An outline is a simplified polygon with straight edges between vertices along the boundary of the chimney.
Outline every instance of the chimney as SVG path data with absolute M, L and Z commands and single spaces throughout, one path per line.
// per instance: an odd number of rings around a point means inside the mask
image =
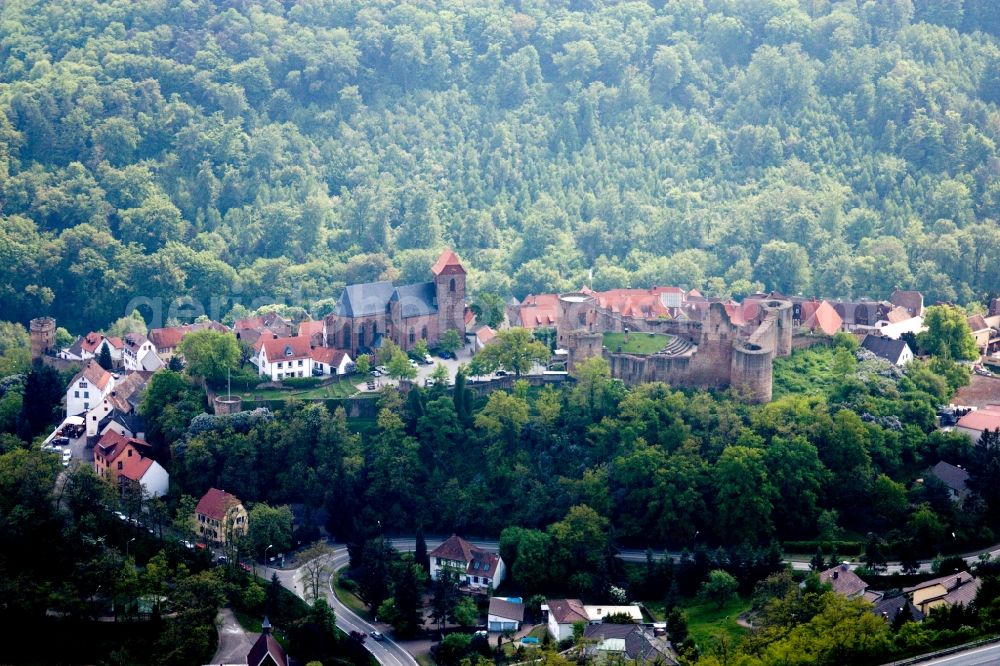
M 832 575 L 832 577 L 834 580 L 838 579 L 838 576 L 839 572 L 835 570 Z

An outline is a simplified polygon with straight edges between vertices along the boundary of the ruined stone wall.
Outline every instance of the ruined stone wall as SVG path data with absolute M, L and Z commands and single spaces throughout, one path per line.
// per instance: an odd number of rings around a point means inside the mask
M 775 352 L 773 347 L 762 347 L 747 341 L 736 344 L 733 351 L 731 365 L 731 386 L 735 392 L 751 402 L 770 402 L 772 394 L 773 368 L 773 360 Z

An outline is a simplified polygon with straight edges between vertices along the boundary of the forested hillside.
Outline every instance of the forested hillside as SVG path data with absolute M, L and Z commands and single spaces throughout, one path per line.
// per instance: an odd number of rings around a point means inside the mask
M 341 1 L 161 0 L 5 0 L 0 15 L 0 292 L 6 318 L 23 320 L 47 311 L 73 330 L 104 326 L 135 296 L 160 297 L 302 299 L 307 306 L 336 297 L 341 284 L 383 277 L 422 279 L 440 246 L 452 245 L 471 268 L 471 287 L 504 295 L 573 288 L 681 284 L 719 294 L 743 294 L 757 286 L 804 294 L 885 296 L 895 285 L 923 290 L 928 299 L 970 302 L 1000 290 L 1000 231 L 996 226 L 1000 79 L 1000 13 L 993 0 L 683 0 L 617 3 L 609 0 Z

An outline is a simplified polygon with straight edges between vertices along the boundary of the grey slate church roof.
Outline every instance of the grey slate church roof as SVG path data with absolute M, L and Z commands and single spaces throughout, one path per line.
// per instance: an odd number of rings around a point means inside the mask
M 433 282 L 422 283 L 400 286 L 396 288 L 390 300 L 400 302 L 402 318 L 425 315 L 436 314 L 438 310 L 436 302 L 436 288 Z
M 390 299 L 394 290 L 393 284 L 387 281 L 350 285 L 346 286 L 334 311 L 338 315 L 346 317 L 359 317 L 369 315 L 385 313 Z
M 352 318 L 387 313 L 391 301 L 399 301 L 401 305 L 401 314 L 402 318 L 424 315 L 436 314 L 438 310 L 436 302 L 436 290 L 435 283 L 429 282 L 394 287 L 390 281 L 380 281 L 346 286 L 334 310 L 335 315 Z

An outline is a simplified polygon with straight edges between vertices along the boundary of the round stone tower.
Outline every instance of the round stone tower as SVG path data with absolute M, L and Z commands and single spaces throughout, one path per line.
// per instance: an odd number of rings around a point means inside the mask
M 577 330 L 589 331 L 593 330 L 596 314 L 596 299 L 591 295 L 580 292 L 575 292 L 559 295 L 559 319 L 557 325 L 557 345 L 561 348 L 565 348 L 569 341 L 569 334 Z
M 792 348 L 793 318 L 792 320 L 793 309 L 791 301 L 783 300 L 769 300 L 759 304 L 765 316 L 774 312 L 776 326 L 775 335 L 775 355 L 779 357 L 790 356 Z
M 240 412 L 242 407 L 242 398 L 238 396 L 217 395 L 214 400 L 214 411 L 216 415 L 232 414 Z
M 31 356 L 33 360 L 40 359 L 46 354 L 55 349 L 55 342 L 56 320 L 50 317 L 41 317 L 30 320 L 30 327 Z
M 732 352 L 731 369 L 731 387 L 752 402 L 765 403 L 771 401 L 772 393 L 773 350 L 747 341 L 740 341 L 735 344 Z

